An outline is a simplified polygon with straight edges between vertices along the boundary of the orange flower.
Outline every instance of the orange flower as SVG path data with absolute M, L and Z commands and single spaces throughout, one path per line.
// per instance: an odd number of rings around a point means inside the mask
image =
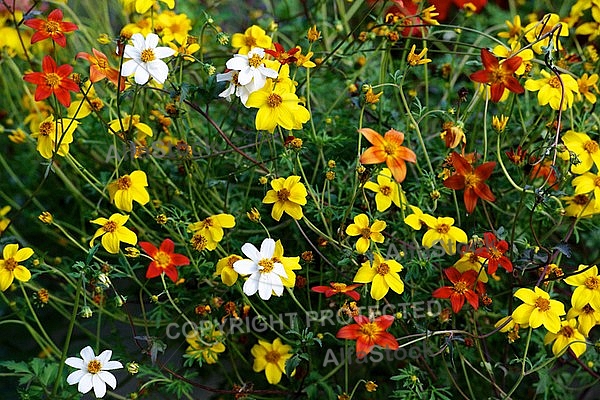
M 486 162 L 474 169 L 472 165 L 463 157 L 454 151 L 451 156 L 451 162 L 456 172 L 451 176 L 443 181 L 444 186 L 456 190 L 464 189 L 464 200 L 467 212 L 472 213 L 476 206 L 478 198 L 492 202 L 496 200 L 488 185 L 485 182 L 491 174 L 495 166 L 496 162 Z
M 373 146 L 365 150 L 360 157 L 360 163 L 365 164 L 375 164 L 385 162 L 388 168 L 390 169 L 395 180 L 400 183 L 405 179 L 406 173 L 406 161 L 416 163 L 416 154 L 411 150 L 406 147 L 402 146 L 404 139 L 404 133 L 392 129 L 388 130 L 383 137 L 375 131 L 369 128 L 358 129 Z
M 386 331 L 393 323 L 394 317 L 390 315 L 383 315 L 371 321 L 364 315 L 354 316 L 355 323 L 341 328 L 336 335 L 337 338 L 345 339 L 356 340 L 356 356 L 360 359 L 364 358 L 376 345 L 388 349 L 395 350 L 400 347 L 394 336 Z
M 174 252 L 175 246 L 174 242 L 170 239 L 166 238 L 161 244 L 159 249 L 149 242 L 139 242 L 140 247 L 154 260 L 149 265 L 146 274 L 146 278 L 150 279 L 159 276 L 164 272 L 173 282 L 177 282 L 178 274 L 176 267 L 180 266 L 189 265 L 190 261 L 186 256 Z
M 500 101 L 505 89 L 518 94 L 523 93 L 524 89 L 514 76 L 514 72 L 518 69 L 522 62 L 521 57 L 515 56 L 508 58 L 501 63 L 488 49 L 481 48 L 481 56 L 484 68 L 470 75 L 470 79 L 479 83 L 491 85 L 491 101 L 496 102 Z
M 310 289 L 318 293 L 324 293 L 327 298 L 328 298 L 338 293 L 344 294 L 352 298 L 353 300 L 358 301 L 360 298 L 360 294 L 354 290 L 362 284 L 355 284 L 347 285 L 343 283 L 331 282 L 329 286 L 316 286 Z
M 69 76 L 73 70 L 73 67 L 67 64 L 58 66 L 50 56 L 46 55 L 42 62 L 42 68 L 43 72 L 37 72 L 25 73 L 23 80 L 37 85 L 34 97 L 36 101 L 44 100 L 54 94 L 59 102 L 66 107 L 69 107 L 71 100 L 69 91 L 79 91 L 79 87 L 76 82 L 69 78 Z
M 50 38 L 58 45 L 64 48 L 66 45 L 66 37 L 64 33 L 74 31 L 78 29 L 77 25 L 71 22 L 63 22 L 63 12 L 59 9 L 54 9 L 48 16 L 47 20 L 40 19 L 38 18 L 26 20 L 23 24 L 36 30 L 36 31 L 31 38 L 31 44 Z
M 484 287 L 482 282 L 478 282 L 478 272 L 474 270 L 468 270 L 461 274 L 455 267 L 451 267 L 444 270 L 444 273 L 451 282 L 453 286 L 445 286 L 437 289 L 431 294 L 435 298 L 449 298 L 451 303 L 453 312 L 456 313 L 460 312 L 466 299 L 474 309 L 478 309 L 479 303 L 479 296 L 473 289 L 477 284 L 477 290 L 482 293 Z
M 89 78 L 92 83 L 94 83 L 106 78 L 114 84 L 118 86 L 119 72 L 117 69 L 110 66 L 106 55 L 92 47 L 93 55 L 83 52 L 77 53 L 76 58 L 82 58 L 86 60 L 90 63 L 90 67 Z M 118 90 L 123 90 L 125 85 L 125 78 L 121 76 L 121 84 Z

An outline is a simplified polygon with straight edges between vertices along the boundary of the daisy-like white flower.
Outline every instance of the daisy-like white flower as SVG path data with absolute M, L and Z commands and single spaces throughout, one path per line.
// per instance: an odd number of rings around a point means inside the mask
M 237 54 L 226 63 L 226 67 L 231 70 L 239 71 L 237 78 L 237 83 L 243 86 L 247 86 L 249 91 L 252 92 L 256 91 L 264 87 L 266 83 L 266 78 L 277 78 L 278 72 L 265 66 L 265 51 L 261 48 L 256 47 L 249 51 L 247 55 Z
M 113 390 L 116 388 L 117 382 L 113 374 L 106 371 L 123 368 L 123 365 L 118 361 L 110 361 L 112 354 L 112 350 L 105 350 L 96 357 L 93 350 L 90 346 L 86 346 L 80 352 L 81 358 L 73 357 L 69 357 L 64 361 L 67 365 L 78 369 L 70 374 L 67 378 L 67 383 L 70 385 L 78 384 L 78 391 L 83 394 L 88 393 L 93 387 L 96 398 L 102 398 L 106 393 L 106 385 L 110 386 Z
M 238 81 L 239 71 L 232 70 L 227 72 L 216 75 L 216 82 L 229 82 L 229 84 L 225 90 L 219 94 L 219 98 L 220 97 L 227 99 L 227 101 L 231 102 L 234 96 L 239 97 L 241 102 L 245 106 L 251 91 L 248 86 L 253 84 L 245 85 L 240 85 Z
M 244 293 L 250 296 L 258 292 L 261 299 L 268 300 L 273 293 L 278 296 L 282 295 L 284 286 L 282 280 L 287 277 L 283 264 L 273 260 L 276 244 L 273 239 L 268 238 L 263 240 L 259 250 L 253 245 L 249 243 L 245 243 L 242 247 L 242 252 L 250 259 L 244 259 L 236 261 L 233 265 L 233 269 L 238 273 L 242 275 L 250 275 L 243 286 Z
M 142 85 L 148 82 L 151 77 L 161 84 L 165 83 L 169 70 L 167 64 L 160 59 L 174 55 L 175 51 L 168 47 L 157 47 L 159 40 L 158 34 L 150 33 L 145 37 L 140 33 L 134 33 L 131 38 L 133 45 L 125 45 L 124 57 L 131 59 L 124 62 L 121 68 L 121 75 L 127 77 L 133 75 L 136 83 Z

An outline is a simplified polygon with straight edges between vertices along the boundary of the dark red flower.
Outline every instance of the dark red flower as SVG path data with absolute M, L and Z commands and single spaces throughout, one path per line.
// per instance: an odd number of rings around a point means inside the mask
M 174 253 L 175 244 L 171 239 L 165 239 L 158 249 L 152 244 L 148 242 L 139 242 L 140 247 L 154 260 L 149 265 L 146 274 L 146 278 L 150 279 L 159 276 L 164 273 L 174 282 L 176 282 L 178 278 L 177 266 L 189 265 L 190 261 L 186 256 L 180 254 Z
M 512 263 L 508 257 L 504 255 L 508 249 L 508 243 L 504 240 L 498 240 L 494 234 L 490 232 L 484 232 L 484 246 L 475 250 L 475 255 L 487 259 L 488 274 L 495 274 L 499 264 L 508 272 L 512 272 L 513 268 Z
M 478 309 L 478 305 L 479 297 L 477 293 L 474 289 L 477 284 L 477 288 L 482 294 L 484 291 L 483 283 L 477 280 L 478 276 L 478 272 L 474 270 L 468 270 L 461 274 L 456 268 L 451 267 L 444 270 L 444 273 L 453 285 L 441 287 L 435 290 L 432 294 L 433 297 L 438 298 L 449 298 L 453 309 L 454 313 L 458 313 L 462 308 L 466 299 L 474 309 Z
M 453 175 L 443 181 L 444 186 L 456 190 L 464 189 L 464 200 L 467 212 L 472 213 L 477 205 L 478 198 L 492 202 L 496 200 L 488 185 L 485 182 L 490 176 L 496 164 L 492 161 L 484 163 L 475 168 L 463 157 L 454 151 L 451 156 L 451 163 L 455 170 Z
M 519 145 L 516 150 L 517 151 L 510 150 L 505 152 L 506 155 L 510 161 L 519 166 L 523 165 L 526 162 L 527 150 L 522 149 L 521 145 Z
M 515 56 L 508 58 L 501 63 L 488 49 L 481 48 L 481 56 L 484 69 L 476 72 L 470 75 L 470 79 L 476 82 L 491 85 L 490 91 L 491 95 L 491 102 L 498 102 L 501 98 L 505 89 L 518 94 L 523 93 L 525 90 L 514 76 L 514 72 L 518 69 L 522 62 L 521 57 Z
M 474 7 L 473 12 L 480 12 L 487 3 L 487 0 L 429 0 L 430 4 L 435 6 L 436 10 L 439 14 L 438 18 L 440 21 L 444 21 L 447 19 L 452 6 L 453 5 L 460 9 L 465 8 L 465 5 L 469 3 Z
M 385 331 L 393 324 L 394 317 L 390 315 L 383 315 L 371 321 L 366 316 L 360 315 L 354 317 L 355 324 L 348 325 L 340 329 L 336 335 L 337 338 L 352 340 L 356 340 L 356 354 L 359 359 L 363 358 L 372 351 L 376 345 L 386 349 L 395 350 L 399 348 L 399 344 L 393 335 Z
M 36 30 L 31 39 L 31 44 L 50 38 L 61 47 L 66 47 L 66 38 L 65 33 L 77 30 L 78 29 L 77 25 L 71 22 L 67 22 L 63 21 L 63 12 L 59 9 L 54 9 L 48 16 L 46 20 L 37 18 L 26 20 L 23 24 Z
M 266 49 L 265 52 L 273 57 L 283 65 L 288 64 L 295 63 L 298 59 L 293 55 L 301 49 L 297 47 L 292 48 L 286 52 L 283 46 L 276 42 L 274 42 L 275 50 Z
M 358 301 L 360 298 L 360 294 L 354 290 L 362 284 L 357 284 L 347 285 L 343 283 L 331 282 L 329 286 L 316 286 L 310 289 L 318 293 L 324 293 L 327 298 L 328 298 L 338 293 L 344 294 L 352 298 L 353 300 Z
M 70 107 L 71 99 L 69 91 L 79 91 L 79 87 L 76 82 L 69 78 L 69 76 L 73 70 L 72 66 L 65 64 L 57 67 L 56 63 L 50 56 L 46 55 L 43 59 L 42 64 L 42 68 L 43 72 L 32 72 L 24 75 L 24 80 L 31 83 L 38 85 L 35 92 L 34 99 L 38 101 L 44 100 L 54 94 L 59 102 L 66 107 Z

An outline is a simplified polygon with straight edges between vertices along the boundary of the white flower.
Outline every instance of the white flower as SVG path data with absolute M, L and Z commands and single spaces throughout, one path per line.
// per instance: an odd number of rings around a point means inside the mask
M 258 291 L 261 299 L 268 300 L 274 292 L 276 296 L 281 296 L 283 292 L 283 287 L 282 278 L 288 278 L 282 263 L 273 260 L 273 256 L 275 249 L 275 240 L 268 238 L 263 240 L 259 251 L 255 246 L 249 243 L 245 243 L 242 247 L 242 252 L 250 259 L 244 259 L 236 261 L 233 265 L 233 269 L 240 274 L 245 275 L 251 274 L 244 284 L 243 289 L 244 293 L 250 296 L 254 294 Z
M 249 92 L 253 92 L 263 88 L 266 83 L 266 78 L 277 78 L 278 72 L 270 68 L 267 68 L 264 63 L 265 55 L 264 49 L 256 47 L 249 51 L 247 55 L 236 54 L 234 57 L 227 61 L 226 65 L 228 69 L 239 71 L 237 80 L 239 85 L 245 86 L 248 85 Z
M 225 73 L 217 74 L 216 79 L 217 82 L 222 82 L 226 81 L 229 82 L 229 86 L 225 90 L 218 95 L 224 98 L 231 102 L 234 95 L 240 98 L 243 105 L 246 106 L 246 103 L 251 92 L 250 91 L 247 85 L 243 86 L 238 83 L 238 79 L 239 71 L 233 71 L 233 70 Z
M 106 385 L 108 385 L 114 390 L 117 384 L 116 378 L 106 370 L 111 370 L 123 368 L 123 365 L 117 361 L 110 361 L 112 354 L 112 350 L 105 350 L 96 357 L 93 350 L 89 345 L 79 351 L 82 358 L 70 357 L 65 360 L 65 364 L 78 369 L 70 374 L 67 378 L 67 384 L 72 385 L 78 383 L 78 391 L 83 394 L 88 393 L 93 387 L 96 398 L 102 398 L 106 393 Z
M 176 52 L 168 47 L 157 47 L 159 40 L 159 36 L 153 33 L 149 33 L 145 39 L 141 33 L 134 33 L 131 38 L 133 45 L 125 45 L 124 57 L 131 59 L 124 62 L 121 69 L 121 75 L 127 77 L 135 73 L 135 82 L 141 85 L 147 83 L 151 76 L 162 85 L 167 77 L 169 72 L 167 64 L 160 59 L 171 56 Z

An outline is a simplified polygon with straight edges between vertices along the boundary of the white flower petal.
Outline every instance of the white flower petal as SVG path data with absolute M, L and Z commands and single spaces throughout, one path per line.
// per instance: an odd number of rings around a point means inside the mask
M 142 85 L 147 83 L 150 77 L 149 73 L 146 69 L 142 67 L 138 67 L 135 72 L 135 82 L 138 84 Z
M 104 365 L 109 361 L 112 355 L 112 350 L 107 349 L 100 353 L 96 358 L 99 362 L 100 361 L 102 368 L 100 369 L 104 369 Z
M 93 385 L 92 384 L 92 374 L 88 373 L 86 373 L 81 379 L 79 382 L 78 387 L 78 391 L 83 394 L 87 393 L 88 392 L 92 389 Z
M 84 365 L 87 367 L 87 365 L 91 360 L 95 359 L 95 355 L 93 350 L 91 346 L 86 346 L 79 352 L 82 357 Z
M 145 48 L 149 48 L 153 49 L 158 46 L 159 41 L 159 36 L 153 33 L 149 33 L 146 37 L 145 42 Z
M 107 370 L 113 370 L 123 368 L 123 366 L 121 362 L 117 361 L 107 361 L 107 362 L 102 364 L 102 370 L 106 371 Z
M 233 263 L 233 269 L 238 273 L 242 275 L 247 275 L 252 274 L 258 271 L 258 266 L 254 261 L 246 259 L 242 259 L 244 260 L 239 260 Z
M 81 369 L 83 369 L 87 367 L 87 363 L 86 363 L 81 359 L 77 357 L 69 357 L 65 360 L 65 364 L 74 368 Z
M 258 250 L 253 244 L 249 243 L 245 243 L 241 248 L 242 252 L 249 258 L 256 263 L 257 263 L 263 258 L 261 254 Z
M 259 285 L 258 289 L 260 298 L 264 300 L 269 300 L 272 294 L 272 286 L 269 281 L 270 281 L 269 276 L 271 274 L 261 274 Z
M 271 238 L 267 238 L 265 239 L 264 239 L 261 245 L 260 254 L 261 252 L 261 258 L 270 258 L 273 256 L 275 249 L 275 241 Z
M 94 374 L 92 377 L 92 382 L 94 390 L 94 393 L 97 398 L 103 398 L 106 393 L 106 385 L 104 381 L 97 375 L 99 374 Z
M 83 377 L 87 372 L 86 370 L 77 370 L 68 375 L 67 380 L 67 384 L 72 385 L 78 383 Z
M 111 387 L 113 389 L 115 389 L 117 384 L 116 377 L 115 379 L 114 375 L 109 372 L 105 371 L 99 371 L 97 375 L 99 376 L 101 380 Z
M 251 69 L 248 67 L 241 70 L 240 71 L 238 75 L 238 84 L 241 85 L 245 85 L 249 84 L 252 80 L 253 79 L 253 75 Z
M 175 55 L 175 50 L 174 50 L 169 47 L 158 47 L 153 50 L 154 54 L 157 59 L 160 59 L 172 56 L 174 53 Z
M 240 55 L 235 55 L 235 56 L 226 62 L 226 67 L 231 70 L 236 70 L 240 71 L 248 67 L 248 60 L 246 56 Z
M 160 60 L 154 60 L 154 61 L 147 63 L 147 70 L 152 77 L 160 83 L 163 84 L 167 78 L 169 71 L 168 67 L 166 63 Z
M 230 71 L 225 73 L 220 73 L 216 75 L 216 81 L 218 82 L 222 82 L 226 81 L 231 82 L 233 79 L 233 73 L 234 72 Z
M 249 296 L 251 296 L 255 294 L 258 290 L 259 286 L 259 278 L 260 277 L 256 276 L 261 274 L 258 272 L 253 274 L 248 278 L 244 284 L 243 289 L 244 293 Z
M 135 73 L 135 72 L 139 65 L 137 61 L 133 60 L 128 60 L 122 64 L 121 71 L 121 76 L 126 77 L 130 76 Z
M 124 51 L 124 57 L 127 58 L 136 59 L 140 59 L 141 55 L 141 54 L 140 50 L 130 45 L 126 45 Z
M 271 287 L 273 291 L 277 296 L 281 296 L 283 293 L 284 288 L 283 284 L 279 278 L 276 278 L 280 281 L 278 282 L 274 282 L 271 286 Z
M 261 65 L 257 68 L 260 72 L 263 75 L 270 78 L 277 78 L 278 74 L 278 72 L 272 69 Z
M 272 272 L 273 273 L 281 277 L 286 278 L 287 278 L 287 274 L 283 265 L 284 264 L 278 263 L 274 263 L 274 266 Z
M 131 40 L 133 44 L 133 45 L 137 50 L 141 52 L 145 47 L 145 40 L 142 34 L 140 33 L 136 33 L 131 36 Z

